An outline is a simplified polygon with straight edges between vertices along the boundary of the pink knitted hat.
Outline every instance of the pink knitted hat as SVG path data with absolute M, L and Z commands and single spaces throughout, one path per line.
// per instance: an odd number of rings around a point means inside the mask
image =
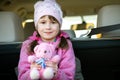
M 36 27 L 38 22 L 38 21 L 41 17 L 46 15 L 50 15 L 56 18 L 60 24 L 61 26 L 62 24 L 62 20 L 63 14 L 61 9 L 59 5 L 60 4 L 56 4 L 58 3 L 54 0 L 46 0 L 42 1 L 38 1 L 34 6 L 35 11 L 34 12 L 34 22 Z

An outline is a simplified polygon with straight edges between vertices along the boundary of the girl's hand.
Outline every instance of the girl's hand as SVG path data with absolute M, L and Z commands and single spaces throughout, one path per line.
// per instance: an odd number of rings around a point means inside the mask
M 39 71 L 41 69 L 41 65 L 38 64 L 34 62 L 32 63 L 31 64 L 30 69 L 37 68 Z
M 52 67 L 54 71 L 55 75 L 57 73 L 58 67 L 57 63 L 51 61 L 47 61 L 46 63 L 46 67 Z

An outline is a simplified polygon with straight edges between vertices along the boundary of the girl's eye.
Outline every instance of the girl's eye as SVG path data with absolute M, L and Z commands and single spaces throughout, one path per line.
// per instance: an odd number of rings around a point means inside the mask
M 40 23 L 40 24 L 44 24 L 47 23 L 43 21 L 41 22 Z
M 50 23 L 55 24 L 56 24 L 56 21 L 53 21 Z

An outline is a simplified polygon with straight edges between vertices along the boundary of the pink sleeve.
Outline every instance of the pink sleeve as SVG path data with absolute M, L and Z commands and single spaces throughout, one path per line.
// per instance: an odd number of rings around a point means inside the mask
M 62 58 L 61 63 L 60 61 L 58 72 L 56 76 L 53 80 L 74 80 L 75 72 L 75 65 L 76 67 L 75 62 L 75 57 L 73 49 L 72 44 L 69 40 L 68 42 L 69 44 L 69 49 L 67 51 L 63 51 L 65 50 L 58 51 L 58 54 L 61 54 Z
M 28 43 L 31 43 L 29 41 L 25 41 L 25 43 L 24 41 L 21 47 L 20 57 L 18 65 L 18 80 L 31 80 L 29 75 L 30 69 L 30 65 L 27 60 L 28 57 L 27 52 L 28 54 L 27 46 L 28 48 Z

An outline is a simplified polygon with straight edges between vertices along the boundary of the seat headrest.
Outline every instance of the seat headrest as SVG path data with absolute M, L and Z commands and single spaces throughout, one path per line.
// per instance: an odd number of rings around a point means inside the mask
M 2 11 L 4 12 L 0 12 L 0 42 L 10 42 L 23 41 L 24 37 L 23 32 L 22 24 L 21 20 L 18 15 L 12 12 L 6 12 Z
M 62 30 L 65 32 L 71 37 L 69 38 L 75 38 L 76 36 L 74 30 Z
M 102 7 L 98 12 L 98 24 L 97 25 L 98 27 L 111 25 L 118 24 L 120 24 L 120 5 L 109 5 Z M 120 30 L 118 30 L 120 29 L 116 30 L 105 33 L 101 34 L 104 35 L 101 37 L 111 37 L 120 36 Z
M 24 28 L 24 38 L 26 39 L 30 36 L 32 35 L 35 30 L 34 22 L 29 22 L 28 24 L 27 22 Z

